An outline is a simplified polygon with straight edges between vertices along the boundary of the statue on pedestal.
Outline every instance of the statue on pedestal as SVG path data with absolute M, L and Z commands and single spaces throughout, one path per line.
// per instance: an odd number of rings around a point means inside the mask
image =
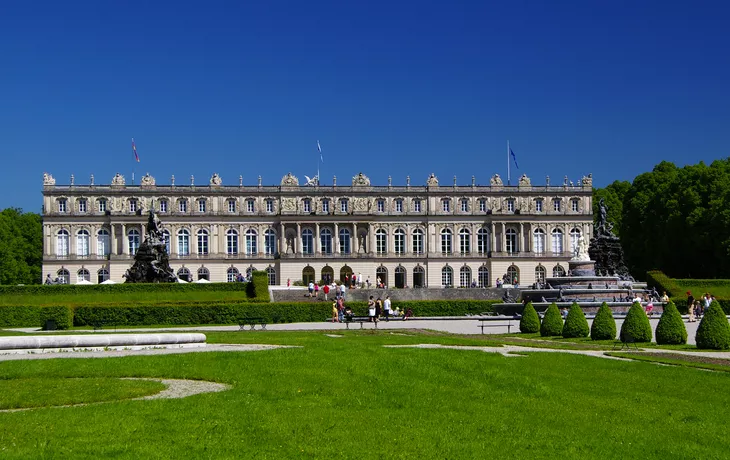
M 132 267 L 124 274 L 125 282 L 130 283 L 144 283 L 177 282 L 177 277 L 169 264 L 169 259 L 165 242 L 164 234 L 162 233 L 160 220 L 153 210 L 149 210 L 146 237 L 135 254 L 135 261 Z

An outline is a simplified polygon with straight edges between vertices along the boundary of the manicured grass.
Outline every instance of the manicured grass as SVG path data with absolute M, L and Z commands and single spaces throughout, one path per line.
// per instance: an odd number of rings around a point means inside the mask
M 0 362 L 0 380 L 69 378 L 160 377 L 209 380 L 232 384 L 232 390 L 175 400 L 125 401 L 77 407 L 0 414 L 0 441 L 4 458 L 256 458 L 643 458 L 724 458 L 730 448 L 726 407 L 730 406 L 729 375 L 639 362 L 625 362 L 556 353 L 530 353 L 525 357 L 505 357 L 492 353 L 438 349 L 385 348 L 381 345 L 413 343 L 486 344 L 486 339 L 426 333 L 378 331 L 306 332 L 258 332 L 248 333 L 209 333 L 210 342 L 285 343 L 301 347 L 255 352 L 201 353 L 97 359 L 67 359 Z M 686 398 L 686 388 L 702 388 L 694 398 Z
M 44 378 L 19 378 L 0 380 L 0 409 L 10 409 L 55 406 L 118 400 L 135 398 L 161 392 L 165 387 L 162 383 L 151 381 L 104 378 L 59 378 L 48 377 Z
M 648 362 L 672 365 L 711 370 L 726 372 L 730 372 L 730 360 L 726 359 L 709 358 L 701 356 L 689 356 L 676 354 L 660 353 L 632 353 L 617 352 L 613 353 L 607 353 L 607 355 Z

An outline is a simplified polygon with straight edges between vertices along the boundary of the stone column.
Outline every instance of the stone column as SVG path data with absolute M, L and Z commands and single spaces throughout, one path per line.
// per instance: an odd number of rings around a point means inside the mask
M 295 247 L 296 245 L 295 252 L 300 255 L 302 254 L 302 244 L 301 225 L 302 224 L 298 223 L 296 224 L 297 234 L 296 240 Z
M 518 247 L 516 248 L 518 252 L 523 252 L 523 248 L 527 246 L 525 246 L 524 235 L 524 226 L 523 222 L 519 222 L 519 240 Z
M 127 235 L 126 224 L 122 224 L 121 226 L 122 234 L 122 254 L 125 255 L 129 255 L 129 243 Z
M 357 232 L 357 223 L 353 223 L 353 231 L 351 239 L 351 247 L 353 254 L 357 254 L 359 250 L 359 244 Z
M 334 242 L 333 253 L 336 254 L 340 254 L 339 239 L 339 227 L 338 223 L 334 223 L 334 233 L 333 238 Z
M 320 227 L 318 222 L 316 222 L 315 225 L 314 246 L 314 251 L 315 255 L 319 255 L 321 252 L 320 228 Z
M 89 252 L 90 258 L 96 258 L 98 251 L 97 236 L 96 236 L 98 229 L 95 225 L 90 227 L 90 231 Z
M 490 227 L 490 247 L 487 249 L 490 251 L 496 252 L 496 227 L 494 223 L 495 222 L 491 222 Z
M 285 225 L 282 223 L 280 223 L 280 229 L 278 241 L 279 243 L 278 252 L 281 254 L 285 252 L 286 250 L 286 236 Z
M 501 224 L 502 228 L 501 237 L 501 249 L 502 253 L 507 251 L 506 240 L 506 224 L 507 223 L 503 222 Z

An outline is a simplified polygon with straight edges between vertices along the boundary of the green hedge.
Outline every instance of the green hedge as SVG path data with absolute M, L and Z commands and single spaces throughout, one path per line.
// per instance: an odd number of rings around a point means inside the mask
M 91 293 L 120 294 L 136 292 L 152 293 L 177 292 L 203 292 L 230 291 L 253 292 L 248 283 L 196 283 L 126 283 L 83 285 L 69 284 L 55 285 L 0 285 L 0 297 L 7 295 L 27 295 L 31 296 L 40 295 L 86 294 Z M 261 271 L 257 271 L 253 273 L 254 284 L 263 277 L 265 289 L 255 288 L 256 296 L 266 296 L 265 302 L 269 300 L 266 273 Z
M 730 348 L 730 325 L 726 317 L 719 304 L 715 301 L 705 313 L 698 327 L 695 337 L 697 348 L 702 349 L 726 349 Z
M 630 308 L 623 322 L 620 333 L 620 339 L 623 343 L 629 341 L 630 336 L 634 342 L 651 342 L 652 336 L 652 328 L 643 307 L 638 302 L 634 302 Z
M 564 338 L 581 338 L 589 336 L 589 328 L 587 320 L 580 306 L 574 301 L 563 326 L 562 334 Z
M 540 320 L 539 316 L 533 306 L 532 302 L 528 302 L 523 311 L 522 316 L 520 320 L 520 331 L 523 333 L 535 333 L 539 332 L 540 328 Z
M 664 310 L 656 329 L 656 342 L 661 345 L 672 344 L 686 344 L 688 335 L 682 318 L 673 302 L 670 301 L 664 308 Z
M 46 320 L 55 320 L 57 329 L 69 329 L 73 324 L 73 319 L 74 315 L 73 311 L 70 307 L 62 306 L 40 307 L 35 306 L 31 307 L 0 307 L 0 327 L 44 327 Z
M 596 315 L 591 326 L 591 331 L 590 335 L 592 340 L 615 340 L 617 332 L 616 323 L 612 311 L 606 302 L 603 302 Z
M 660 294 L 665 290 L 669 296 L 676 297 L 684 295 L 684 291 L 670 278 L 661 271 L 654 270 L 652 271 L 648 271 L 646 275 L 647 279 L 647 286 L 651 287 L 655 287 Z
M 552 303 L 545 312 L 540 330 L 540 334 L 544 337 L 549 336 L 562 336 L 563 321 L 559 310 L 556 303 Z

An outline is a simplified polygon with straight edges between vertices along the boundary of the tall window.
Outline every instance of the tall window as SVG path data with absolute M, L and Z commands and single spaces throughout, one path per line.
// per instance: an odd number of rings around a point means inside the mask
M 137 211 L 138 204 L 136 199 L 130 199 L 129 202 L 129 212 L 133 213 Z
M 190 232 L 186 229 L 182 229 L 178 231 L 177 238 L 177 243 L 178 255 L 185 256 L 190 255 Z
M 459 233 L 460 253 L 463 254 L 470 254 L 470 243 L 471 235 L 468 229 L 462 228 Z
M 171 254 L 171 241 L 170 232 L 167 230 L 163 230 L 162 233 L 164 243 L 167 254 Z
M 469 204 L 468 199 L 463 198 L 463 199 L 460 200 L 460 208 L 461 212 L 468 212 L 469 210 Z
M 253 213 L 255 209 L 255 204 L 253 199 L 248 199 L 250 200 L 246 200 L 246 205 L 247 209 L 246 209 L 248 213 Z
M 459 286 L 463 288 L 465 288 L 470 287 L 471 283 L 471 270 L 468 266 L 464 266 L 460 268 L 460 279 Z
M 395 202 L 395 212 L 399 213 L 403 212 L 403 200 L 401 199 L 396 199 Z
M 479 199 L 479 211 L 482 212 L 486 212 L 486 200 L 484 199 Z
M 178 278 L 184 281 L 189 282 L 191 281 L 191 275 L 189 269 L 185 267 L 181 267 L 177 272 L 177 274 Z
M 68 199 L 63 198 L 58 200 L 58 212 L 61 213 L 66 213 L 68 209 L 67 200 Z
M 265 201 L 266 211 L 268 213 L 273 213 L 274 211 L 274 200 L 270 199 L 268 199 Z
M 401 255 L 405 253 L 405 233 L 403 229 L 399 228 L 394 231 L 394 250 L 396 254 Z
M 304 199 L 303 202 L 303 212 L 308 213 L 312 212 L 311 211 L 311 200 L 309 199 Z
M 226 233 L 226 253 L 229 255 L 238 255 L 238 232 L 233 229 L 229 229 Z
M 340 200 L 340 211 L 344 213 L 347 213 L 348 211 L 348 200 L 343 198 L 343 199 Z
M 535 229 L 533 236 L 533 251 L 537 254 L 544 254 L 545 250 L 546 236 L 544 229 Z
M 381 213 L 385 211 L 385 201 L 382 199 L 378 199 L 376 203 L 377 205 L 377 212 L 379 212 Z
M 210 274 L 209 270 L 205 267 L 202 267 L 198 269 L 197 274 L 197 279 L 199 280 L 204 279 L 210 281 Z
M 62 257 L 67 257 L 69 254 L 69 244 L 70 240 L 69 231 L 63 229 L 58 232 L 57 237 L 57 248 L 56 255 Z
M 541 199 L 536 199 L 535 202 L 535 211 L 538 212 L 543 212 L 543 200 Z
M 329 199 L 326 199 L 326 198 L 322 200 L 322 212 L 327 213 L 331 212 L 330 211 L 330 204 Z
M 573 254 L 577 253 L 578 244 L 581 234 L 581 230 L 577 228 L 572 228 L 570 232 L 570 249 Z
M 453 286 L 453 271 L 451 267 L 447 266 L 446 266 L 442 268 L 442 286 L 446 287 L 447 286 Z
M 98 270 L 97 275 L 97 283 L 99 284 L 103 283 L 109 279 L 110 277 L 109 272 L 107 269 L 103 268 Z
M 519 272 L 518 268 L 514 265 L 512 265 L 507 269 L 508 284 L 512 284 L 514 285 L 519 283 Z
M 107 200 L 105 199 L 99 199 L 99 212 L 104 213 L 107 211 Z
M 239 273 L 238 269 L 234 267 L 229 267 L 227 270 L 227 282 L 235 282 Z
M 248 229 L 245 234 L 246 252 L 247 255 L 256 255 L 258 251 L 257 246 L 257 232 L 253 229 Z
M 90 273 L 87 269 L 83 268 L 78 270 L 77 275 L 77 283 L 82 281 L 89 282 L 90 282 Z
M 108 229 L 100 229 L 97 233 L 97 256 L 105 256 L 109 255 L 111 251 L 110 240 L 110 235 Z
M 540 265 L 535 268 L 535 281 L 538 283 L 542 284 L 545 282 L 546 276 L 546 269 L 542 266 Z
M 326 254 L 332 254 L 332 232 L 327 228 L 325 228 L 320 230 L 320 235 L 321 253 Z
M 130 255 L 135 255 L 139 247 L 140 243 L 140 231 L 134 229 L 129 230 L 127 235 L 128 239 L 128 251 Z
M 344 228 L 339 230 L 339 252 L 342 254 L 351 254 L 351 243 L 350 239 L 351 235 L 349 230 Z
M 383 229 L 378 229 L 376 232 L 376 253 L 379 255 L 385 255 L 387 252 L 387 232 Z
M 198 212 L 202 213 L 206 212 L 206 200 L 202 199 L 201 199 L 199 200 L 198 201 Z
M 572 201 L 571 199 L 571 211 L 577 213 L 579 210 L 579 202 L 577 199 L 573 199 Z
M 81 257 L 88 257 L 90 253 L 90 248 L 89 250 L 90 242 L 90 235 L 88 231 L 84 229 L 78 231 L 77 236 L 77 248 L 76 246 L 77 255 Z
M 79 211 L 81 213 L 86 213 L 87 211 L 87 200 L 85 199 L 80 199 L 78 203 Z
M 236 213 L 236 201 L 232 199 L 231 199 L 227 201 L 227 206 L 229 214 L 230 213 Z
M 513 198 L 509 198 L 506 202 L 507 208 L 507 212 L 514 212 L 515 210 L 515 201 Z
M 209 251 L 209 232 L 205 229 L 200 229 L 197 233 L 197 255 L 208 255 Z
M 413 208 L 414 212 L 419 213 L 420 213 L 422 209 L 421 200 L 419 199 L 414 199 L 413 202 Z
M 180 199 L 178 203 L 178 208 L 179 212 L 183 213 L 187 212 L 187 200 L 183 199 Z
M 489 271 L 486 266 L 481 266 L 478 270 L 478 285 L 480 288 L 484 288 L 489 286 Z
M 424 234 L 423 230 L 419 229 L 415 229 L 412 234 L 412 249 L 414 254 L 424 254 Z
M 513 229 L 507 229 L 505 233 L 506 247 L 506 252 L 510 254 L 516 253 L 519 250 L 517 244 L 517 232 Z
M 556 265 L 553 269 L 553 277 L 561 277 L 565 276 L 565 270 L 562 266 L 558 265 Z
M 302 252 L 305 254 L 314 254 L 314 246 L 313 233 L 311 229 L 304 229 L 302 232 Z
M 450 199 L 443 199 L 442 202 L 442 211 L 445 212 L 450 212 L 451 207 L 450 206 Z
M 61 284 L 69 284 L 70 282 L 70 274 L 68 270 L 63 268 L 59 270 L 58 269 L 57 275 Z
M 552 232 L 552 252 L 555 254 L 562 254 L 563 250 L 563 232 L 559 229 L 554 229 Z
M 442 254 L 452 254 L 452 233 L 450 229 L 443 229 L 441 232 L 441 250 Z
M 274 255 L 276 252 L 276 233 L 271 229 L 267 229 L 264 234 L 265 254 L 268 255 Z
M 477 250 L 480 255 L 487 254 L 489 247 L 489 234 L 487 228 L 480 228 L 477 233 Z
M 561 201 L 559 198 L 555 198 L 554 200 L 553 198 L 553 211 L 559 212 L 560 210 L 561 212 Z
M 268 285 L 276 285 L 276 272 L 275 268 L 271 267 L 267 267 L 266 270 L 267 275 Z
M 161 200 L 159 203 L 159 211 L 162 213 L 167 213 L 168 211 L 168 202 L 165 200 Z

